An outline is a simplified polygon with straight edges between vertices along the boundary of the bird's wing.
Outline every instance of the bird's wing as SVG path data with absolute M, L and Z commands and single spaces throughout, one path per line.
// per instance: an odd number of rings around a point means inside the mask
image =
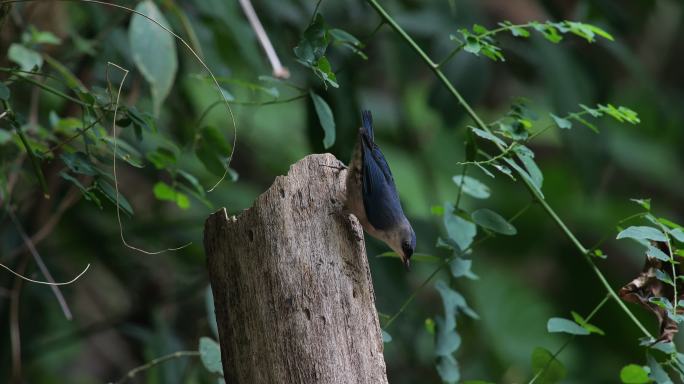
M 368 220 L 376 229 L 383 230 L 391 228 L 400 223 L 403 218 L 403 211 L 401 207 L 392 175 L 388 165 L 383 155 L 378 147 L 368 140 L 362 137 L 363 157 L 363 175 L 362 186 L 364 207 Z

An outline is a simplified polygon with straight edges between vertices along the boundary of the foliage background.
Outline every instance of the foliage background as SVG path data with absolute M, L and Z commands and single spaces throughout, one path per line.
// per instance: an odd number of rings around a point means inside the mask
M 119 237 L 114 206 L 104 199 L 102 209 L 80 197 L 61 214 L 58 208 L 73 187 L 58 175 L 65 165 L 56 160 L 44 160 L 41 165 L 53 198 L 44 199 L 27 162 L 16 170 L 20 147 L 5 139 L 0 147 L 3 192 L 12 174 L 18 175 L 11 202 L 25 230 L 32 235 L 53 218 L 59 219 L 38 247 L 56 280 L 67 281 L 89 263 L 93 266 L 76 284 L 61 288 L 75 317 L 66 321 L 52 292 L 45 286 L 25 284 L 18 290 L 14 276 L 0 272 L 0 352 L 0 377 L 12 378 L 10 330 L 20 328 L 24 382 L 41 383 L 94 383 L 117 379 L 130 369 L 163 354 L 196 347 L 200 336 L 213 336 L 207 312 L 207 278 L 201 240 L 204 218 L 219 206 L 237 214 L 291 164 L 309 153 L 324 152 L 323 132 L 308 93 L 258 79 L 272 72 L 237 3 L 216 0 L 157 1 L 174 31 L 186 37 L 181 13 L 193 27 L 209 68 L 229 82 L 222 85 L 238 101 L 265 102 L 274 96 L 242 85 L 243 81 L 279 89 L 278 100 L 303 94 L 301 99 L 273 105 L 232 105 L 240 129 L 232 167 L 240 177 L 223 182 L 214 192 L 206 194 L 207 205 L 191 196 L 189 209 L 156 199 L 152 189 L 160 179 L 170 183 L 169 174 L 148 164 L 142 170 L 120 164 L 120 187 L 136 213 L 122 220 L 129 241 L 148 250 L 194 243 L 180 251 L 148 256 L 125 248 Z M 684 118 L 681 61 L 684 7 L 677 1 L 387 1 L 382 3 L 433 57 L 443 57 L 455 46 L 448 36 L 475 23 L 493 27 L 498 21 L 571 20 L 591 22 L 611 32 L 617 41 L 591 44 L 572 37 L 555 46 L 535 36 L 526 41 L 502 36 L 505 64 L 463 53 L 444 66 L 445 73 L 481 115 L 492 121 L 504 114 L 517 97 L 525 96 L 539 116 L 577 111 L 577 104 L 616 103 L 638 111 L 642 124 L 633 127 L 602 119 L 600 136 L 579 127 L 570 132 L 551 130 L 532 145 L 545 176 L 544 195 L 586 245 L 607 238 L 602 248 L 609 258 L 598 263 L 615 288 L 627 283 L 641 268 L 644 256 L 629 244 L 614 242 L 616 222 L 637 210 L 629 198 L 652 197 L 655 210 L 677 221 L 682 218 Z M 444 231 L 441 218 L 431 213 L 431 206 L 455 199 L 457 187 L 450 179 L 462 170 L 455 164 L 463 159 L 467 117 L 410 48 L 385 26 L 369 38 L 381 19 L 361 1 L 324 1 L 319 8 L 328 25 L 343 29 L 366 42 L 367 61 L 347 50 L 332 47 L 328 55 L 341 87 L 325 89 L 313 73 L 296 62 L 293 51 L 315 8 L 315 1 L 255 1 L 255 7 L 281 58 L 292 74 L 291 81 L 324 97 L 334 113 L 337 140 L 329 151 L 345 161 L 349 158 L 361 108 L 373 110 L 378 140 L 392 168 L 405 209 L 417 232 L 419 252 L 442 255 L 433 244 Z M 529 355 L 537 345 L 554 351 L 566 338 L 546 333 L 546 320 L 553 316 L 569 317 L 570 309 L 586 314 L 604 297 L 604 291 L 568 241 L 538 207 L 534 206 L 515 222 L 519 235 L 486 241 L 473 252 L 473 269 L 481 279 L 457 284 L 481 319 L 458 318 L 463 344 L 456 355 L 464 377 L 507 383 L 526 381 L 530 376 Z M 1 66 L 12 66 L 4 52 L 32 25 L 62 38 L 60 45 L 44 45 L 39 49 L 61 61 L 88 87 L 106 87 L 105 66 L 109 60 L 131 70 L 123 91 L 123 103 L 153 114 L 149 85 L 134 64 L 128 38 L 129 14 L 95 5 L 58 2 L 17 6 L 4 23 L 0 40 Z M 616 383 L 621 366 L 645 359 L 635 340 L 641 335 L 611 301 L 592 321 L 608 334 L 576 339 L 559 358 L 569 368 L 567 383 Z M 201 112 L 218 98 L 215 89 L 197 76 L 202 68 L 178 45 L 178 74 L 156 122 L 157 132 L 144 132 L 149 137 L 172 141 L 184 151 L 177 162 L 208 188 L 217 180 L 189 151 Z M 441 382 L 434 368 L 434 340 L 423 324 L 442 310 L 436 290 L 427 288 L 388 331 L 394 340 L 384 346 L 390 383 Z M 374 257 L 387 250 L 383 244 L 367 239 L 378 311 L 392 315 L 433 269 L 418 262 L 408 275 L 395 259 Z M 79 107 L 18 81 L 10 86 L 12 105 L 30 124 L 50 130 L 50 111 L 62 117 L 80 117 Z M 495 179 L 473 172 L 492 187 L 492 198 L 485 202 L 464 197 L 465 209 L 487 206 L 509 217 L 531 201 L 525 189 L 502 176 Z M 187 383 L 216 381 L 191 357 L 148 370 L 142 383 Z M 26 273 L 40 279 L 28 253 L 12 254 L 23 241 L 4 210 L 0 222 L 0 261 L 18 270 L 28 260 Z M 216 108 L 203 119 L 229 139 L 233 128 L 222 108 Z M 135 142 L 133 133 L 124 129 L 121 138 L 131 140 L 144 154 L 151 144 Z M 12 321 L 12 292 L 19 292 L 18 321 Z M 656 321 L 636 307 L 637 316 L 652 328 Z M 9 126 L 0 122 L 3 138 L 12 134 Z

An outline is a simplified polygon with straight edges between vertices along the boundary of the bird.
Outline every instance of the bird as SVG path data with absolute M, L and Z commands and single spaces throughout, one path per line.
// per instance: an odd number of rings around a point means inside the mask
M 399 255 L 406 269 L 410 270 L 410 259 L 414 252 L 416 245 L 416 235 L 409 221 L 403 211 L 393 177 L 389 166 L 381 150 L 375 142 L 371 111 L 363 110 L 361 114 L 362 124 L 358 131 L 357 140 L 349 166 L 346 178 L 347 197 L 345 203 L 345 208 L 355 216 L 368 234 L 384 242 L 395 252 Z

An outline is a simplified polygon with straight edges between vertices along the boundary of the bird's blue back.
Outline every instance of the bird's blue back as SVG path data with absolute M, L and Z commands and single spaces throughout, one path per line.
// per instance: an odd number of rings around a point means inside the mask
M 377 229 L 382 230 L 393 228 L 402 223 L 404 216 L 391 172 L 383 154 L 379 148 L 374 142 L 374 135 L 370 111 L 362 111 L 362 128 L 361 141 L 363 166 L 362 191 L 364 207 L 368 221 Z

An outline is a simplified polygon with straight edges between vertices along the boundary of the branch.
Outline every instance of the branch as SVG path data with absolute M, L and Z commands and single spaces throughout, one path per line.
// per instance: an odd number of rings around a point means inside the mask
M 31 240 L 23 229 L 12 208 L 8 206 L 7 211 L 9 217 L 14 224 L 22 239 L 25 242 L 28 249 L 32 255 L 42 274 L 45 276 L 46 280 L 50 282 L 51 288 L 59 303 L 65 316 L 68 320 L 72 320 L 72 314 L 62 294 L 45 264 L 43 260 Z
M 650 333 L 633 314 L 612 288 L 605 277 L 588 255 L 588 251 L 544 199 L 527 178 L 521 177 L 521 178 L 528 190 L 532 195 L 541 205 L 548 215 L 552 218 L 589 264 L 592 270 L 610 295 L 616 301 L 623 311 L 647 337 L 652 338 Z M 366 0 L 377 12 L 417 53 L 434 73 L 437 77 L 465 110 L 478 127 L 488 133 L 492 133 L 489 128 L 465 100 L 441 70 L 420 47 L 396 22 L 384 9 L 376 0 Z M 505 149 L 501 144 L 495 143 L 498 149 L 503 152 Z
M 274 77 L 284 79 L 289 78 L 290 74 L 287 68 L 283 67 L 269 39 L 267 34 L 262 25 L 250 1 L 248 0 L 238 0 L 246 16 L 266 54 L 270 62 L 273 69 L 273 73 Z

